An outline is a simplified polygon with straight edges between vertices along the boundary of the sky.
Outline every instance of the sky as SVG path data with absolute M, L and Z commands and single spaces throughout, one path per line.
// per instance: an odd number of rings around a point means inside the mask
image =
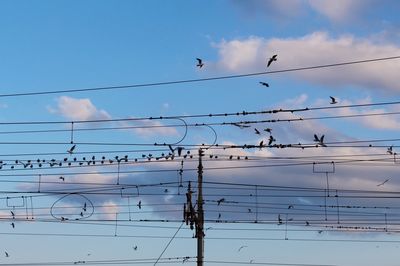
M 193 230 L 181 220 L 190 181 L 193 204 L 196 209 L 198 149 L 204 149 L 203 163 L 205 224 L 205 265 L 326 265 L 351 266 L 398 265 L 396 254 L 399 250 L 399 201 L 400 181 L 397 176 L 400 121 L 398 70 L 400 66 L 399 2 L 394 0 L 314 0 L 126 1 L 5 0 L 0 2 L 0 179 L 2 185 L 0 200 L 0 265 L 145 265 L 157 263 L 196 265 L 196 241 Z M 267 67 L 267 62 L 274 54 L 278 58 Z M 198 68 L 198 58 L 202 60 L 203 66 Z

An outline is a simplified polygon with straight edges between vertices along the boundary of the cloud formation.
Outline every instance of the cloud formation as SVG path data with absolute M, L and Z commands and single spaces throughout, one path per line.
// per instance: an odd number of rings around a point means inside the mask
M 218 49 L 219 59 L 216 63 L 217 68 L 223 71 L 237 73 L 262 71 L 266 69 L 266 60 L 273 54 L 278 54 L 278 61 L 271 66 L 271 70 L 301 67 L 368 59 L 400 55 L 400 46 L 389 43 L 375 43 L 367 39 L 357 38 L 351 35 L 345 35 L 335 38 L 324 32 L 316 32 L 297 38 L 275 38 L 267 39 L 260 37 L 252 36 L 246 39 L 236 39 L 228 41 L 224 40 L 214 46 Z M 397 75 L 397 70 L 400 66 L 400 60 L 391 60 L 335 68 L 296 72 L 291 74 L 296 78 L 320 85 L 336 87 L 345 86 L 354 86 L 391 91 L 400 91 Z

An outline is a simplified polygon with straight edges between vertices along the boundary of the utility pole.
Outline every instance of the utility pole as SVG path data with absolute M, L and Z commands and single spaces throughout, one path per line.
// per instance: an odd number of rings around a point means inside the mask
M 191 230 L 195 229 L 195 238 L 197 238 L 197 266 L 203 266 L 204 256 L 204 215 L 203 204 L 204 204 L 202 187 L 203 183 L 203 171 L 202 158 L 204 155 L 204 151 L 201 149 L 199 149 L 198 179 L 198 188 L 197 195 L 198 193 L 197 202 L 197 212 L 195 211 L 195 207 L 192 202 L 192 196 L 193 192 L 191 189 L 191 184 L 189 180 L 186 196 L 187 200 L 184 205 L 183 212 L 183 217 L 186 225 L 190 225 Z
M 199 155 L 198 176 L 198 193 L 197 206 L 198 204 L 197 213 L 196 233 L 197 241 L 197 266 L 203 266 L 204 252 L 204 221 L 203 198 L 203 193 L 202 189 L 203 181 L 203 172 L 202 157 L 204 156 L 204 152 L 200 147 L 199 151 Z

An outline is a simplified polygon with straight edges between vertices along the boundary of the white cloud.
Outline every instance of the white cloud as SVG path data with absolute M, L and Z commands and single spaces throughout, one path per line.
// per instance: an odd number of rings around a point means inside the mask
M 278 61 L 271 66 L 271 70 L 311 66 L 357 60 L 395 56 L 400 55 L 400 46 L 388 43 L 374 43 L 366 39 L 358 39 L 351 35 L 344 35 L 337 38 L 330 37 L 327 32 L 316 32 L 299 38 L 278 38 L 266 39 L 253 36 L 243 40 L 222 41 L 216 45 L 219 55 L 216 65 L 220 70 L 232 72 L 255 72 L 266 69 L 266 59 L 273 54 L 278 54 Z M 400 66 L 400 60 L 390 60 L 392 61 L 376 62 L 324 69 L 296 72 L 291 74 L 299 79 L 318 84 L 339 87 L 349 85 L 393 91 L 400 91 L 397 70 Z
M 93 120 L 106 119 L 110 119 L 111 117 L 106 111 L 97 109 L 95 105 L 91 101 L 91 100 L 86 98 L 82 99 L 79 99 L 66 96 L 62 96 L 57 99 L 57 108 L 49 108 L 49 112 L 57 113 L 68 119 L 75 120 Z
M 341 21 L 347 21 L 353 19 L 362 13 L 366 8 L 370 6 L 373 1 L 369 0 L 337 0 L 333 1 L 317 0 L 308 0 L 308 4 L 318 13 L 325 16 L 331 20 L 336 22 Z

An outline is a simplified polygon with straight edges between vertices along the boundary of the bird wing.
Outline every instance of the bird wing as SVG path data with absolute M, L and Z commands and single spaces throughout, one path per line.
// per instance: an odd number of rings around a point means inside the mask
M 315 133 L 314 136 L 314 141 L 320 142 L 319 141 L 319 139 L 317 135 Z
M 200 64 L 202 63 L 202 59 L 198 58 L 195 59 L 198 61 L 199 65 Z

